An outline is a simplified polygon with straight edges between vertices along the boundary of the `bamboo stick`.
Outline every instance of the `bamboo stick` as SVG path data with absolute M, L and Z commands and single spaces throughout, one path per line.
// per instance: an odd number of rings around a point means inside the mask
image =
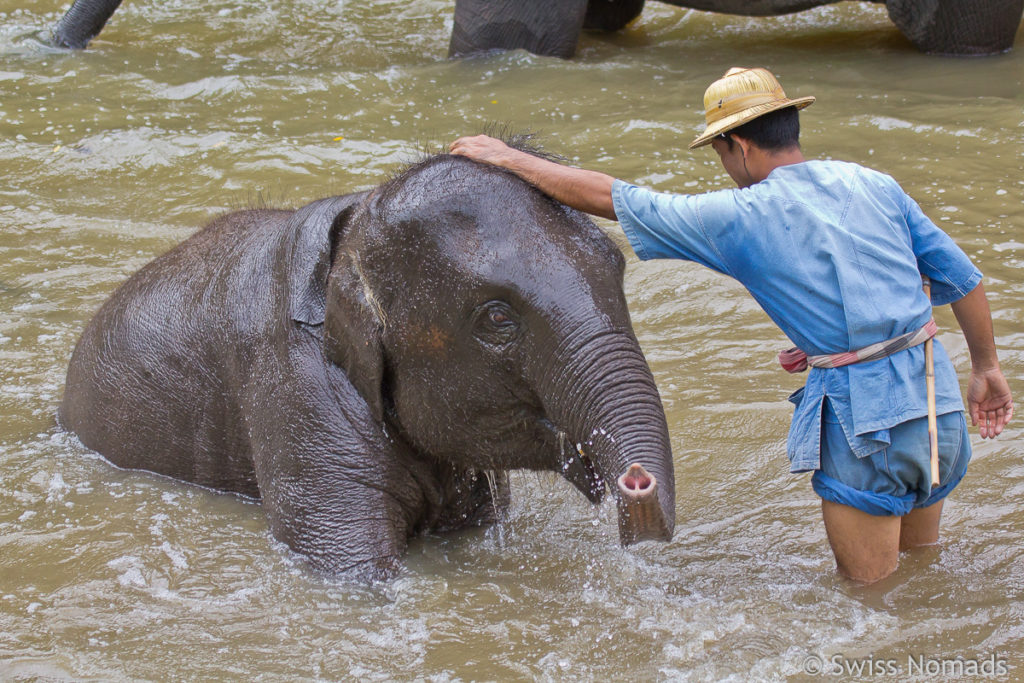
M 929 338 L 924 343 L 926 370 L 927 405 L 928 413 L 928 431 L 930 450 L 931 487 L 938 487 L 940 483 L 937 432 L 937 425 L 933 344 L 933 339 Z M 925 295 L 931 302 L 930 291 L 930 279 L 922 274 L 922 284 Z

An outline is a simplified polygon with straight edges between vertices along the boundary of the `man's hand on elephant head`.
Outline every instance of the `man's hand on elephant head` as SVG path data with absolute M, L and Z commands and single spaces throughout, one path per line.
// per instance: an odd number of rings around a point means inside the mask
M 512 147 L 500 140 L 484 135 L 459 138 L 449 146 L 450 153 L 507 169 L 554 199 L 572 208 L 611 220 L 617 220 L 612 195 L 612 188 L 615 178 L 604 173 L 566 166 Z
M 450 144 L 450 153 L 467 157 L 473 160 L 498 166 L 505 166 L 509 152 L 513 151 L 502 141 L 486 135 L 462 137 Z

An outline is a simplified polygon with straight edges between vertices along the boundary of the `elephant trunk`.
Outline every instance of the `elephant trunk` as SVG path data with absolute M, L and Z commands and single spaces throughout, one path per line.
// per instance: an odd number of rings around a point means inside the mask
M 625 545 L 644 540 L 669 540 L 672 535 L 671 515 L 665 516 L 658 494 L 658 480 L 638 463 L 632 463 L 625 474 L 621 475 L 617 480 L 618 498 L 617 502 L 620 540 Z
M 625 545 L 644 540 L 670 540 L 674 529 L 674 477 L 671 450 L 663 407 L 651 373 L 635 338 L 630 331 L 603 331 L 579 345 L 565 345 L 554 361 L 561 369 L 557 385 L 544 394 L 553 397 L 546 409 L 549 416 L 574 442 L 576 449 L 562 471 L 582 489 L 579 478 L 570 476 L 570 472 L 584 470 L 591 472 L 589 498 L 598 500 L 606 484 L 617 498 L 620 540 Z
M 107 21 L 117 9 L 122 0 L 76 0 L 54 29 L 53 41 L 56 46 L 75 49 L 83 49 L 103 28 Z

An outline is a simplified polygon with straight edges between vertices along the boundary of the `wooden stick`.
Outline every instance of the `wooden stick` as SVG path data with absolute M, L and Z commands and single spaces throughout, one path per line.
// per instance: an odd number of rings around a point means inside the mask
M 929 338 L 924 343 L 926 370 L 926 378 L 928 421 L 928 432 L 930 449 L 931 487 L 938 487 L 940 483 L 937 432 L 937 425 L 933 344 L 933 339 Z M 926 276 L 922 275 L 923 292 L 930 301 L 930 279 Z

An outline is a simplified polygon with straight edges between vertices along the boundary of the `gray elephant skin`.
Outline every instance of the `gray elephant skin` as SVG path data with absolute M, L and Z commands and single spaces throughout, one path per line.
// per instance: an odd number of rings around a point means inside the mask
M 617 500 L 620 541 L 670 540 L 674 525 L 674 475 L 666 421 L 659 394 L 631 326 L 622 287 L 624 259 L 614 244 L 589 219 L 555 202 L 509 173 L 456 156 L 436 154 L 371 191 L 318 200 L 297 210 L 248 210 L 225 215 L 140 270 L 111 295 L 85 329 L 70 362 L 58 422 L 118 467 L 147 470 L 219 490 L 261 498 L 272 535 L 306 557 L 316 571 L 374 578 L 393 575 L 412 535 L 492 523 L 508 505 L 507 469 L 557 470 L 594 503 L 610 488 Z
M 640 15 L 645 0 L 457 0 L 449 55 L 459 56 L 497 49 L 523 49 L 539 54 L 569 58 L 574 54 L 581 29 L 619 30 Z M 921 51 L 931 54 L 955 56 L 997 55 L 1010 49 L 1024 13 L 1024 0 L 866 0 L 885 5 L 894 24 Z M 752 16 L 772 16 L 793 13 L 840 0 L 664 0 L 667 4 L 718 13 Z
M 451 57 L 503 49 L 524 49 L 537 54 L 569 58 L 574 54 L 581 29 L 618 30 L 641 14 L 645 0 L 456 0 L 453 29 L 449 52 Z M 1024 0 L 865 0 L 885 5 L 894 24 L 918 49 L 931 54 L 965 56 L 998 54 L 1011 48 L 1024 11 Z M 76 0 L 54 29 L 54 44 L 62 47 L 83 48 L 98 34 L 123 0 Z M 706 11 L 752 16 L 773 16 L 797 12 L 840 0 L 663 0 L 669 4 Z

